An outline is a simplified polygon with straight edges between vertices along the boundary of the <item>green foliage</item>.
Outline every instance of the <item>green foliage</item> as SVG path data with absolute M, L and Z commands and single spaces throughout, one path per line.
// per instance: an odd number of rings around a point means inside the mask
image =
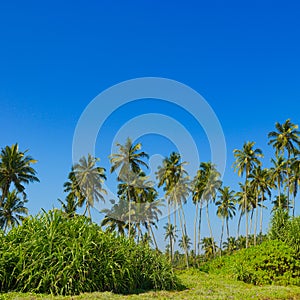
M 80 216 L 70 217 L 58 210 L 44 212 L 35 217 L 27 218 L 21 226 L 13 229 L 6 235 L 0 234 L 0 292 L 12 291 L 63 294 L 69 295 L 97 291 L 110 291 L 127 293 L 139 290 L 156 289 L 171 289 L 176 287 L 176 278 L 172 272 L 171 267 L 163 255 L 160 255 L 148 247 L 141 244 L 137 245 L 133 241 L 121 236 L 117 237 L 112 233 L 102 231 L 99 226 L 90 222 L 86 217 Z
M 300 258 L 300 217 L 289 218 L 288 213 L 284 210 L 279 209 L 275 211 L 275 212 L 271 221 L 271 227 L 269 233 L 270 239 L 275 240 L 279 240 L 286 243 L 289 246 L 298 254 L 298 258 Z
M 300 261 L 298 260 L 296 251 L 281 241 L 276 240 L 272 241 L 267 241 L 257 246 L 241 250 L 231 255 L 217 258 L 204 266 L 203 270 L 210 272 L 225 274 L 230 274 L 237 279 L 249 283 L 257 285 L 272 284 L 283 285 L 287 285 L 291 284 L 296 285 L 300 285 Z

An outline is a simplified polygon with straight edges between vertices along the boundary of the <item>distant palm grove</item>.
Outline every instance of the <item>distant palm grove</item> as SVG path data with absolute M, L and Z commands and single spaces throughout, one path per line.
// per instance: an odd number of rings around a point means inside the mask
M 66 194 L 65 200 L 60 200 L 61 211 L 69 220 L 78 216 L 77 208 L 83 208 L 84 214 L 91 221 L 91 210 L 95 202 L 107 201 L 103 184 L 109 173 L 117 172 L 117 199 L 110 200 L 111 208 L 102 210 L 105 216 L 100 225 L 107 234 L 113 233 L 118 237 L 127 238 L 138 244 L 148 245 L 159 251 L 155 236 L 162 207 L 166 206 L 168 211 L 167 222 L 164 227 L 167 246 L 164 252 L 168 260 L 174 265 L 180 261 L 186 266 L 244 248 L 261 243 L 265 238 L 262 227 L 266 205 L 271 203 L 273 213 L 279 210 L 286 212 L 291 218 L 295 216 L 295 208 L 299 203 L 298 188 L 300 180 L 300 133 L 298 126 L 288 119 L 283 124 L 275 123 L 275 129 L 268 134 L 268 143 L 274 150 L 270 168 L 266 168 L 262 165 L 263 151 L 257 147 L 254 141 L 245 142 L 241 148 L 233 151 L 235 161 L 232 168 L 241 179 L 239 191 L 235 191 L 223 183 L 217 166 L 209 162 L 201 162 L 195 178 L 190 178 L 185 168 L 187 162 L 182 161 L 180 154 L 174 152 L 164 159 L 156 172 L 156 182 L 152 182 L 146 174 L 148 154 L 144 152 L 140 143 L 133 143 L 129 137 L 124 144 L 117 144 L 118 152 L 110 156 L 111 167 L 108 171 L 98 165 L 99 159 L 88 154 L 73 165 L 64 186 Z M 2 148 L 0 155 L 0 225 L 5 236 L 11 230 L 30 218 L 26 206 L 27 202 L 26 185 L 40 181 L 33 166 L 37 161 L 29 155 L 28 151 L 22 151 L 17 144 Z M 217 240 L 210 223 L 209 208 L 212 204 L 217 206 L 217 215 L 222 221 L 219 238 Z M 191 200 L 195 207 L 193 233 L 190 237 L 187 230 L 185 204 Z M 211 236 L 203 237 L 201 233 L 203 215 Z M 231 232 L 229 224 L 234 221 L 237 226 L 237 232 Z M 158 188 L 163 187 L 164 199 L 159 199 Z M 244 236 L 240 234 L 240 227 L 243 222 L 245 230 Z M 183 255 L 176 251 L 176 243 L 182 250 Z

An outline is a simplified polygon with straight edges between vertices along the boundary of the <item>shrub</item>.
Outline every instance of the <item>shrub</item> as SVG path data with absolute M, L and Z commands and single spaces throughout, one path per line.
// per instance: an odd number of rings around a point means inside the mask
M 31 217 L 25 220 L 22 225 L 10 231 L 6 236 L 0 235 L 0 291 L 15 291 L 60 294 L 78 294 L 83 292 L 104 291 L 112 291 L 120 293 L 130 293 L 138 290 L 155 289 L 171 289 L 176 287 L 176 279 L 169 264 L 166 259 L 147 246 L 134 244 L 135 242 L 124 237 L 118 237 L 111 233 L 102 231 L 100 227 L 93 223 L 83 216 L 77 216 L 73 218 L 67 218 L 60 210 L 55 210 L 48 213 L 44 212 L 35 217 Z
M 276 240 L 272 241 L 267 241 L 257 246 L 241 250 L 231 255 L 218 258 L 211 262 L 208 266 L 209 272 L 214 272 L 219 273 L 230 274 L 239 280 L 257 285 L 270 284 L 288 285 L 289 284 L 300 285 L 300 262 L 297 258 L 297 254 L 295 250 L 290 247 L 283 242 Z

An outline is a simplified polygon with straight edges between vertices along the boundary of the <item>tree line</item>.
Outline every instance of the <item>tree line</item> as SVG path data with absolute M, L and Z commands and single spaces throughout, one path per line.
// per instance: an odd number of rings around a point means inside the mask
M 187 162 L 182 161 L 180 154 L 175 152 L 164 158 L 156 173 L 156 182 L 151 181 L 146 174 L 148 154 L 142 150 L 141 143 L 133 143 L 129 137 L 124 144 L 117 144 L 118 152 L 110 155 L 110 173 L 118 172 L 117 199 L 110 200 L 112 209 L 104 209 L 100 212 L 106 214 L 100 224 L 108 231 L 114 231 L 119 235 L 124 235 L 143 243 L 152 243 L 157 248 L 154 230 L 162 213 L 161 208 L 166 204 L 168 211 L 168 221 L 164 227 L 170 261 L 174 261 L 175 245 L 180 232 L 179 246 L 183 249 L 187 267 L 189 263 L 191 240 L 187 233 L 184 205 L 191 200 L 195 206 L 192 255 L 196 256 L 201 254 L 201 246 L 207 255 L 215 256 L 218 248 L 220 253 L 223 247 L 230 249 L 236 247 L 238 239 L 247 248 L 251 244 L 257 245 L 263 235 L 262 229 L 263 215 L 267 200 L 272 201 L 273 210 L 280 208 L 294 216 L 300 176 L 300 133 L 298 126 L 288 119 L 282 124 L 276 122 L 274 131 L 268 134 L 269 143 L 274 149 L 274 155 L 271 159 L 271 167 L 267 168 L 262 166 L 263 151 L 255 146 L 255 142 L 245 142 L 242 148 L 233 150 L 235 161 L 232 168 L 244 180 L 239 183 L 239 190 L 235 191 L 221 182 L 221 176 L 214 164 L 210 162 L 202 162 L 195 176 L 191 178 L 185 168 Z M 2 148 L 0 156 L 0 186 L 1 190 L 0 211 L 0 225 L 4 231 L 18 224 L 28 212 L 26 207 L 27 197 L 25 190 L 25 184 L 39 181 L 32 166 L 36 161 L 25 152 L 19 150 L 18 144 Z M 89 154 L 73 165 L 63 188 L 67 195 L 64 201 L 59 200 L 65 213 L 71 218 L 76 214 L 78 208 L 83 207 L 85 212 L 91 220 L 91 209 L 95 202 L 105 201 L 106 193 L 103 184 L 106 179 L 106 169 L 97 165 L 100 160 Z M 222 220 L 220 242 L 217 247 L 210 223 L 209 205 L 216 205 L 218 217 Z M 229 221 L 238 214 L 237 238 L 231 237 Z M 210 237 L 201 237 L 202 213 L 205 213 Z M 245 237 L 240 236 L 240 227 L 242 220 L 245 224 Z M 165 199 L 159 199 L 158 188 L 163 188 Z M 223 243 L 224 231 L 226 231 L 227 241 Z

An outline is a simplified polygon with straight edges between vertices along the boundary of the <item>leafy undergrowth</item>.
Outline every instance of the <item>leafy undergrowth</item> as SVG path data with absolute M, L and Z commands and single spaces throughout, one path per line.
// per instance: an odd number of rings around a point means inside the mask
M 50 211 L 49 214 L 45 212 L 35 217 L 31 217 L 25 220 L 22 225 L 15 228 L 6 235 L 0 235 L 0 292 L 6 292 L 11 291 L 45 293 L 57 295 L 72 295 L 87 292 L 102 291 L 113 291 L 117 293 L 132 293 L 138 291 L 145 291 L 153 289 L 172 289 L 177 288 L 177 280 L 166 257 L 141 244 L 137 245 L 134 241 L 124 237 L 118 237 L 111 233 L 102 231 L 100 227 L 93 223 L 88 219 L 82 216 L 71 218 L 66 217 L 61 211 Z
M 0 295 L 0 300 L 8 300 L 12 299 L 25 300 L 31 300 L 42 299 L 46 300 L 55 299 L 67 300 L 92 299 L 145 299 L 246 299 L 244 300 L 251 299 L 300 299 L 300 287 L 292 286 L 286 286 L 288 287 L 271 285 L 265 286 L 256 286 L 232 279 L 229 275 L 209 274 L 193 269 L 190 270 L 177 272 L 178 277 L 186 287 L 186 289 L 181 291 L 151 291 L 146 293 L 125 295 L 114 294 L 110 292 L 98 293 L 87 293 L 72 297 L 68 296 L 60 296 L 52 297 L 48 295 L 39 295 L 31 294 L 11 293 Z
M 256 285 L 265 285 L 269 284 L 284 285 L 296 285 L 300 286 L 300 268 L 299 253 L 295 250 L 283 242 L 275 240 L 273 241 L 267 241 L 258 246 L 240 250 L 233 254 L 219 257 L 204 265 L 200 270 L 218 274 L 227 274 L 238 280 L 239 280 Z

